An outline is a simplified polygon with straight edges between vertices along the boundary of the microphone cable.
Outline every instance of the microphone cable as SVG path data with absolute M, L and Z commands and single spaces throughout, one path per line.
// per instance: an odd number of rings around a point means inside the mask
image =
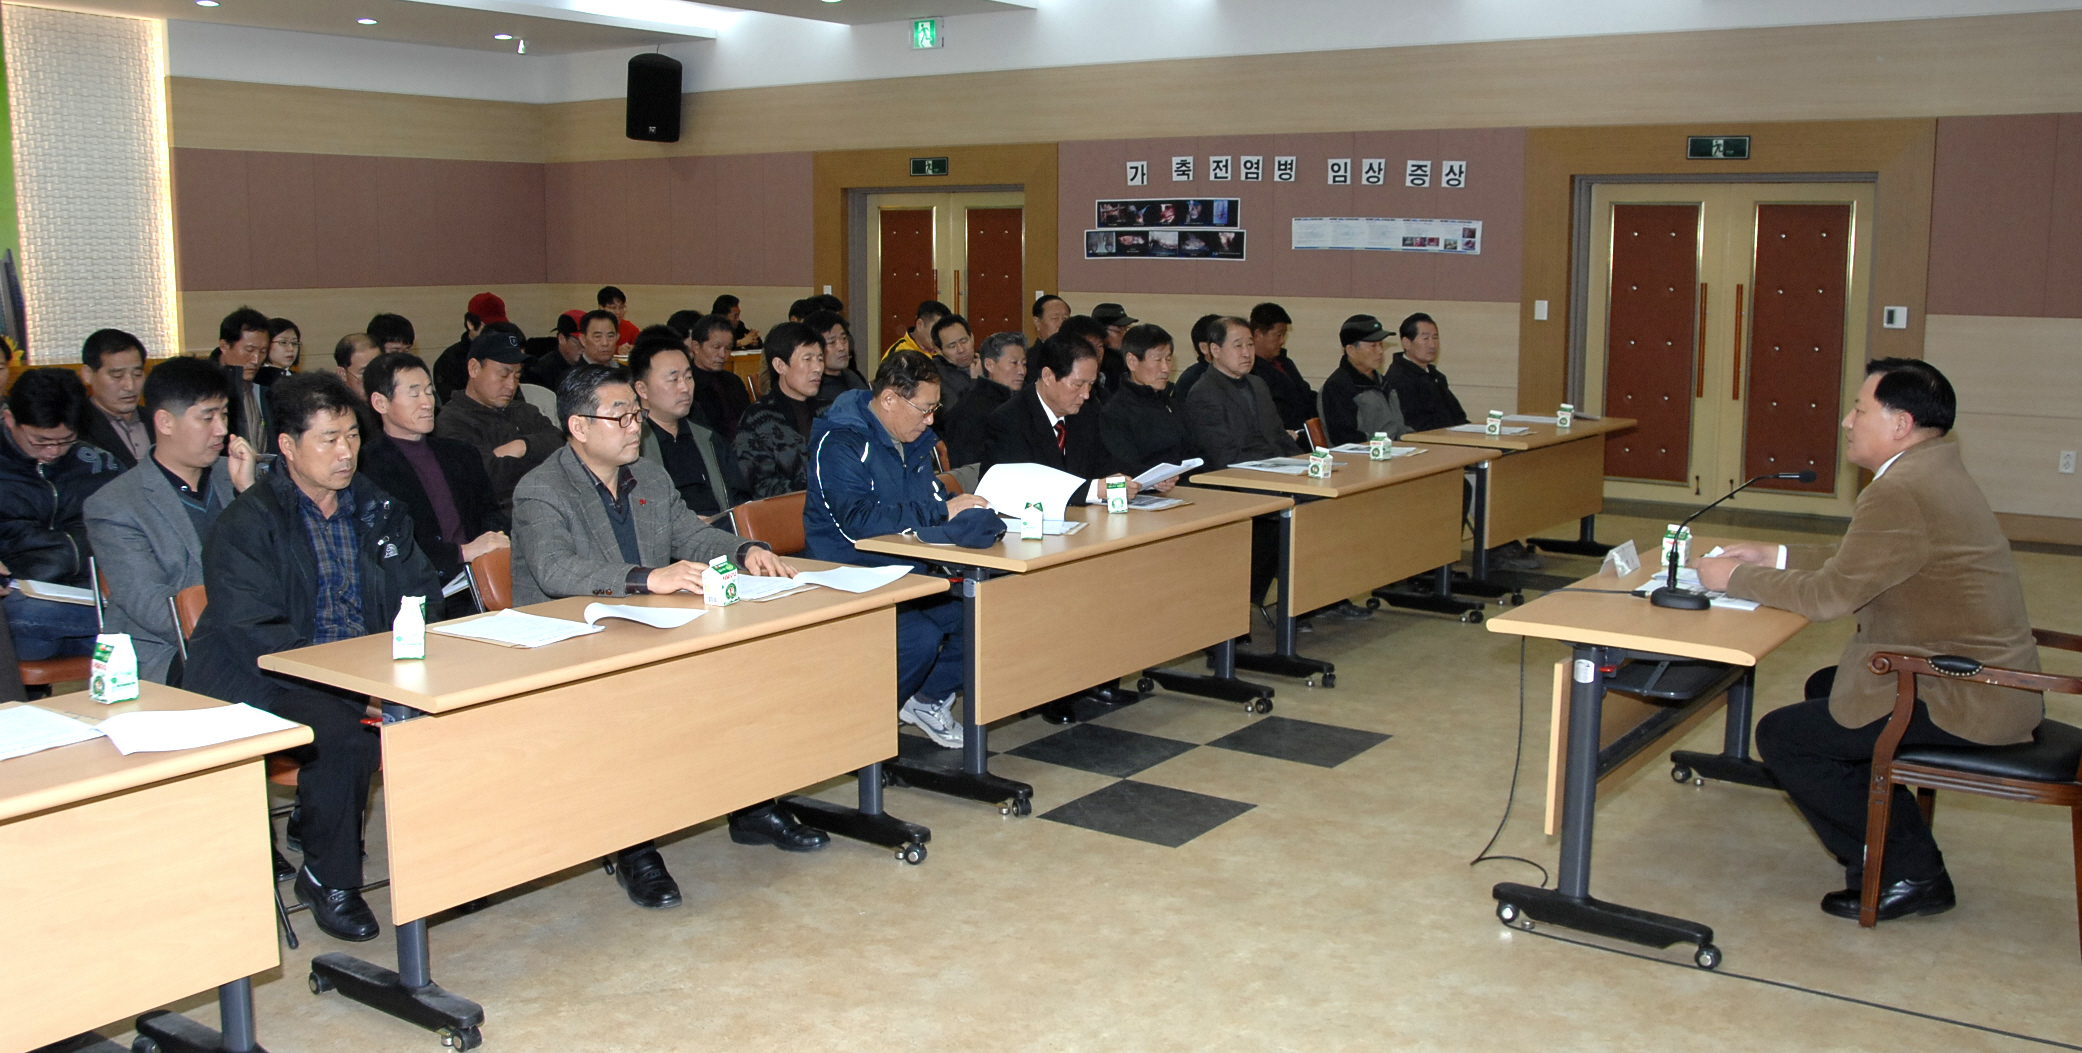
M 1505 854 L 1490 854 L 1507 823 L 1511 812 L 1521 771 L 1526 720 L 1526 678 L 1527 638 L 1522 636 L 1518 667 L 1518 710 L 1516 744 L 1509 789 L 1502 815 L 1489 840 L 1468 864 L 1471 868 L 1487 861 L 1515 861 L 1534 867 L 1542 874 L 1539 887 L 1546 888 L 1550 880 L 1549 872 L 1544 865 L 1523 857 Z

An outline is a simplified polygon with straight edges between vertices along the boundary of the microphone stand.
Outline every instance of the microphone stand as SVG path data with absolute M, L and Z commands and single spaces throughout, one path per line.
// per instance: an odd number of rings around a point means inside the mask
M 1678 586 L 1678 544 L 1672 543 L 1667 558 L 1667 577 L 1665 585 L 1654 590 L 1649 597 L 1652 605 L 1666 609 L 1689 610 L 1704 610 L 1710 608 L 1710 596 L 1683 589 Z M 1768 480 L 1784 480 L 1811 483 L 1818 477 L 1812 469 L 1795 472 L 1765 474 L 1750 479 L 1715 501 L 1693 513 L 1679 524 L 1677 534 L 1681 538 L 1691 523 L 1705 513 L 1756 483 Z

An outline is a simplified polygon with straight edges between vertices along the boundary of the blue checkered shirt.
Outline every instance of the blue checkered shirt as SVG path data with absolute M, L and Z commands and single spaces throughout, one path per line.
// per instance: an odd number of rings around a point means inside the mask
M 315 556 L 317 569 L 316 617 L 313 644 L 325 644 L 367 635 L 358 569 L 358 538 L 355 516 L 356 506 L 351 489 L 339 490 L 337 511 L 328 519 L 300 488 L 295 488 L 302 517 Z

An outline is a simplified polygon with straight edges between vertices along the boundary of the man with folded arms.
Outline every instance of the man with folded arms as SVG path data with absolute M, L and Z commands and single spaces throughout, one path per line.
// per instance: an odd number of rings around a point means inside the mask
M 520 371 L 526 360 L 522 339 L 515 333 L 488 329 L 473 342 L 467 366 L 468 379 L 463 390 L 439 410 L 434 434 L 469 445 L 478 453 L 501 509 L 510 512 L 514 487 L 521 478 L 564 444 L 558 427 L 527 401 L 517 398 Z
M 1874 674 L 1866 663 L 1875 651 L 1964 656 L 1992 666 L 2037 672 L 2037 651 L 2009 543 L 1981 491 L 1963 466 L 1957 442 L 1944 441 L 1957 413 L 1953 388 L 1938 370 L 1922 361 L 1893 358 L 1870 361 L 1856 403 L 1843 420 L 1847 460 L 1874 473 L 1837 547 L 1738 544 L 1696 563 L 1703 586 L 1823 621 L 1856 614 L 1857 626 L 1838 663 L 1809 677 L 1803 700 L 1763 716 L 1756 742 L 1764 762 L 1832 855 L 1845 867 L 1847 887 L 1822 897 L 1822 910 L 1851 920 L 1859 916 L 1871 755 L 1894 706 L 1897 676 Z M 1966 748 L 2030 742 L 2045 712 L 2041 693 L 1924 677 L 1902 746 Z M 1910 791 L 1896 786 L 1881 880 L 1879 919 L 1941 913 L 1955 906 L 1955 892 L 1936 844 Z
M 793 577 L 796 572 L 769 548 L 707 524 L 687 507 L 666 471 L 640 455 L 640 439 L 644 413 L 626 369 L 587 363 L 568 371 L 558 391 L 558 411 L 568 442 L 519 482 L 514 495 L 513 584 L 516 605 L 572 596 L 614 597 L 681 592 L 699 594 L 706 562 L 727 555 L 749 575 Z M 659 910 L 677 905 L 682 896 L 652 841 L 618 851 L 608 866 L 636 905 Z M 786 851 L 812 851 L 828 845 L 828 835 L 798 824 L 770 801 L 730 814 L 731 839 L 742 844 L 771 843 Z

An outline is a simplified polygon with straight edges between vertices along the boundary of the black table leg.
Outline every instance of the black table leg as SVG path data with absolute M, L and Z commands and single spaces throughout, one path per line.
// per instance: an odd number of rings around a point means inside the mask
M 1602 557 L 1613 547 L 1597 542 L 1595 536 L 1595 515 L 1582 517 L 1579 527 L 1579 537 L 1575 540 L 1540 538 L 1533 539 L 1533 543 L 1543 550 L 1554 552 L 1587 556 Z
M 256 1042 L 250 980 L 242 978 L 218 987 L 221 1030 L 211 1029 L 180 1014 L 162 1010 L 143 1014 L 135 1023 L 139 1038 L 133 1049 L 147 1042 L 151 1044 L 146 1050 L 167 1053 L 266 1053 Z
M 998 805 L 1002 815 L 1030 815 L 1032 785 L 1000 777 L 988 772 L 987 728 L 979 722 L 977 703 L 979 625 L 976 601 L 976 587 L 992 573 L 984 568 L 969 568 L 958 587 L 964 610 L 965 660 L 962 715 L 964 736 L 962 765 L 959 771 L 925 765 L 898 758 L 884 763 L 896 783 L 960 798 Z
M 925 844 L 931 840 L 930 829 L 888 815 L 883 809 L 883 774 L 881 762 L 862 768 L 857 774 L 859 805 L 857 809 L 801 796 L 786 797 L 779 802 L 800 822 L 838 836 L 893 849 L 897 858 L 914 865 L 924 862 L 927 854 Z
M 1236 678 L 1237 654 L 1234 639 L 1226 639 L 1208 650 L 1208 659 L 1212 672 L 1209 676 L 1182 673 L 1160 667 L 1146 670 L 1136 688 L 1145 692 L 1158 684 L 1171 691 L 1223 701 L 1241 703 L 1246 712 L 1263 714 L 1271 711 L 1274 688 Z
M 1272 654 L 1234 652 L 1235 668 L 1301 679 L 1319 676 L 1323 686 L 1330 687 L 1335 685 L 1335 666 L 1331 662 L 1298 656 L 1296 641 L 1296 613 L 1292 608 L 1293 559 L 1292 554 L 1292 508 L 1275 513 L 1278 525 L 1278 588 L 1276 592 L 1274 622 L 1275 650 Z
M 1698 923 L 1595 899 L 1589 894 L 1604 682 L 1601 666 L 1618 666 L 1620 659 L 1595 646 L 1576 644 L 1571 659 L 1571 701 L 1567 732 L 1567 766 L 1564 779 L 1562 845 L 1555 889 L 1545 889 L 1514 883 L 1500 883 L 1493 888 L 1498 917 L 1507 925 L 1541 922 L 1652 947 L 1691 943 L 1698 947 L 1693 959 L 1702 969 L 1718 966 L 1721 952 L 1712 944 L 1712 928 Z
M 1680 783 L 1696 780 L 1701 785 L 1709 779 L 1778 790 L 1779 785 L 1764 764 L 1750 755 L 1754 701 L 1755 669 L 1750 667 L 1739 682 L 1728 689 L 1725 715 L 1724 750 L 1718 754 L 1679 750 L 1671 753 L 1672 779 Z

